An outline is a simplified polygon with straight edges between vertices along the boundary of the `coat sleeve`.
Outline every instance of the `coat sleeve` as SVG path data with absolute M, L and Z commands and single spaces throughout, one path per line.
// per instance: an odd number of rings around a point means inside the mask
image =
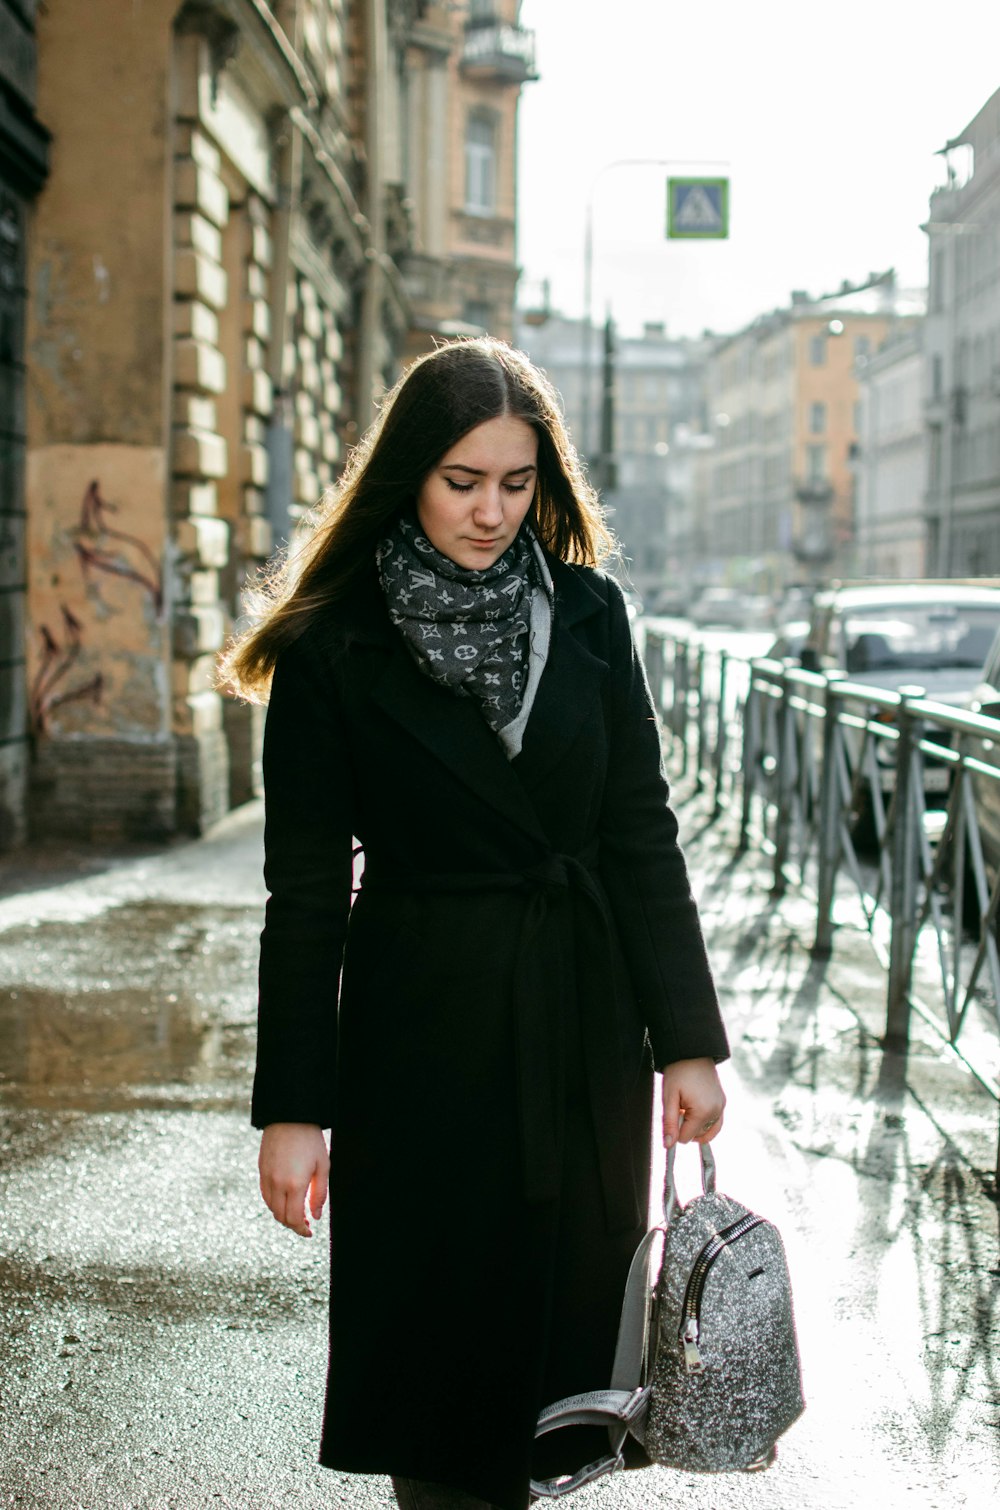
M 282 652 L 275 668 L 264 733 L 263 770 L 265 797 L 265 883 L 269 892 L 260 949 L 257 1060 L 251 1116 L 255 1127 L 284 1120 L 331 1126 L 336 1065 L 339 979 L 350 905 L 352 877 L 353 782 L 343 724 L 332 676 L 303 649 L 301 640 Z
M 602 868 L 638 1004 L 647 1028 L 657 1069 L 680 1059 L 709 1057 L 717 1061 L 727 1057 L 729 1052 L 697 911 L 682 851 L 663 766 L 660 730 L 644 670 L 633 642 L 624 599 L 616 582 L 607 578 L 610 615 L 612 720 L 608 768 L 601 819 Z

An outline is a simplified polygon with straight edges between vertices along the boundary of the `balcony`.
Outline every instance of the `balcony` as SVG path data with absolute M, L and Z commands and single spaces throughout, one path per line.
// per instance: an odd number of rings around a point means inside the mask
M 826 507 L 832 502 L 833 494 L 833 488 L 830 482 L 821 478 L 806 477 L 797 479 L 795 485 L 795 496 L 799 503 L 807 507 Z
M 462 73 L 467 77 L 507 85 L 519 85 L 538 78 L 535 66 L 535 33 L 515 25 L 491 23 L 492 24 L 470 26 L 466 31 L 460 63 Z

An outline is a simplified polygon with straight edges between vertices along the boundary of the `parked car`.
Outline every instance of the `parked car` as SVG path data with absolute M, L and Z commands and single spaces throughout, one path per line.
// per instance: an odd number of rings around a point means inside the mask
M 972 770 L 972 781 L 983 856 L 992 881 L 1000 867 L 1000 742 L 990 739 L 976 740 L 965 743 L 966 752 L 985 764 L 999 768 L 995 777 Z M 979 681 L 968 698 L 968 711 L 1000 720 L 1000 632 L 998 632 L 982 667 Z
M 798 622 L 809 617 L 816 589 L 812 586 L 800 584 L 794 584 L 785 587 L 775 602 L 776 617 L 779 623 Z
M 690 604 L 690 593 L 681 586 L 665 586 L 656 590 L 648 601 L 648 611 L 656 616 L 684 618 L 687 614 Z
M 810 624 L 807 619 L 796 619 L 783 624 L 777 636 L 764 654 L 768 659 L 777 660 L 790 659 L 794 661 L 801 661 L 802 653 L 809 636 Z
M 693 624 L 701 628 L 722 628 L 757 629 L 775 622 L 773 606 L 768 598 L 728 587 L 714 586 L 704 589 L 690 609 L 690 618 Z
M 808 636 L 800 660 L 807 669 L 838 669 L 852 682 L 892 691 L 911 685 L 922 687 L 926 698 L 963 708 L 982 675 L 983 664 L 1000 626 L 1000 586 L 951 580 L 924 580 L 875 584 L 844 584 L 816 593 Z M 924 760 L 925 791 L 930 795 L 946 792 L 950 779 L 949 766 Z M 880 742 L 877 752 L 882 790 L 889 793 L 894 785 L 894 748 L 887 742 Z

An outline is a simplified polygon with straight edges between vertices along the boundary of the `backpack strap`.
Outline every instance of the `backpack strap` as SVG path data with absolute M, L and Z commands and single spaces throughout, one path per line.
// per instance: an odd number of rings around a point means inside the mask
M 540 1412 L 536 1428 L 536 1437 L 569 1425 L 607 1425 L 611 1452 L 568 1476 L 531 1482 L 531 1494 L 541 1498 L 558 1498 L 624 1465 L 622 1451 L 628 1434 L 644 1444 L 650 1389 L 651 1364 L 649 1335 L 653 1295 L 653 1261 L 657 1245 L 680 1206 L 674 1175 L 676 1144 L 667 1153 L 664 1187 L 664 1223 L 648 1232 L 636 1250 L 629 1271 L 622 1308 L 610 1389 L 577 1394 L 557 1402 Z M 699 1146 L 703 1193 L 712 1193 L 716 1186 L 715 1160 L 707 1143 Z
M 585 1466 L 572 1475 L 531 1482 L 531 1493 L 541 1498 L 558 1498 L 624 1465 L 622 1451 L 628 1433 L 643 1441 L 650 1388 L 645 1384 L 651 1292 L 651 1266 L 657 1243 L 663 1229 L 655 1228 L 646 1235 L 632 1259 L 625 1291 L 610 1389 L 588 1392 L 567 1397 L 544 1409 L 537 1418 L 536 1437 L 572 1424 L 608 1426 L 610 1454 Z

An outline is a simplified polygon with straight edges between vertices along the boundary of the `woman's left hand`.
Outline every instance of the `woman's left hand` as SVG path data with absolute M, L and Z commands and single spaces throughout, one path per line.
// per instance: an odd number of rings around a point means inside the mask
M 726 1098 L 714 1063 L 709 1057 L 677 1061 L 667 1066 L 662 1073 L 663 1125 L 664 1145 L 669 1149 L 677 1142 L 709 1143 L 721 1131 Z

